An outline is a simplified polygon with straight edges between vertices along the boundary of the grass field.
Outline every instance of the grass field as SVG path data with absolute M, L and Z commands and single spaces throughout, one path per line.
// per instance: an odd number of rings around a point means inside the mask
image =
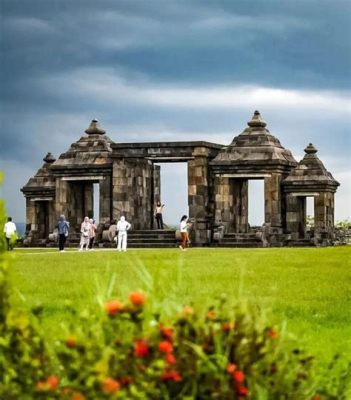
M 16 303 L 28 308 L 40 302 L 45 306 L 44 325 L 51 340 L 60 337 L 60 327 L 65 318 L 65 299 L 71 300 L 78 310 L 100 307 L 99 302 L 115 296 L 126 298 L 128 292 L 139 288 L 152 294 L 153 301 L 161 308 L 171 305 L 192 303 L 200 309 L 213 303 L 214 297 L 226 293 L 231 303 L 241 300 L 256 304 L 273 324 L 280 326 L 285 325 L 288 331 L 294 333 L 311 352 L 327 359 L 335 352 L 345 352 L 351 359 L 351 247 L 300 249 L 190 249 L 185 253 L 175 249 L 141 250 L 130 250 L 126 253 L 111 251 L 80 252 L 74 251 L 60 253 L 56 250 L 16 249 L 11 256 L 11 278 L 16 288 L 14 299 Z

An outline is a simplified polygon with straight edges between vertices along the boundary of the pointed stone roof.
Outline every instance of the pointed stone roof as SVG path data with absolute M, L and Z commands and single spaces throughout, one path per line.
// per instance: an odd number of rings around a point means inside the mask
M 101 128 L 99 123 L 97 119 L 93 119 L 91 122 L 90 126 L 85 130 L 86 133 L 90 135 L 95 134 L 102 135 L 106 133 L 106 131 Z
M 266 127 L 267 125 L 263 119 L 259 111 L 255 111 L 251 120 L 247 123 L 248 127 L 239 135 L 234 138 L 231 144 L 221 151 L 211 163 L 215 171 L 221 172 L 221 166 L 226 170 L 237 170 L 241 168 L 246 169 L 250 167 L 260 166 L 262 171 L 271 170 L 279 166 L 285 169 L 295 167 L 297 163 L 290 151 L 284 148 L 276 137 L 272 135 Z
M 316 154 L 318 151 L 311 142 L 304 150 L 306 154 L 294 170 L 291 171 L 289 175 L 282 183 L 286 192 L 298 191 L 308 192 L 325 191 L 330 191 L 335 192 L 337 187 L 340 185 L 334 178 L 330 172 L 326 170 L 326 168 Z
M 110 167 L 112 163 L 110 156 L 112 152 L 111 145 L 114 142 L 105 134 L 106 132 L 100 126 L 97 120 L 93 119 L 82 137 L 76 142 L 71 145 L 68 151 L 60 155 L 58 159 L 52 164 L 52 168 L 55 174 L 71 175 L 73 173 L 86 172 L 88 169 L 93 174 L 99 170 Z
M 44 198 L 51 197 L 55 195 L 55 180 L 52 173 L 51 167 L 52 163 L 56 160 L 54 156 L 49 152 L 43 159 L 44 163 L 34 176 L 30 178 L 26 184 L 21 190 L 27 197 L 39 197 Z

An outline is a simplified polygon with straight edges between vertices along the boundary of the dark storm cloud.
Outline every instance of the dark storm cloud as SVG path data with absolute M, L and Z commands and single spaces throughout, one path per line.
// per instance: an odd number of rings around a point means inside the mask
M 349 101 L 351 58 L 351 3 L 347 1 L 188 1 L 59 0 L 0 0 L 1 105 L 0 166 L 15 181 L 11 185 L 21 186 L 39 168 L 46 151 L 52 151 L 57 156 L 78 139 L 93 117 L 99 118 L 112 139 L 118 141 L 176 140 L 192 138 L 229 143 L 235 135 L 241 132 L 254 109 L 259 108 L 276 134 L 285 146 L 300 153 L 309 140 L 314 142 L 322 155 L 331 159 L 347 160 L 350 150 L 350 110 Z M 350 164 L 344 162 L 336 164 L 341 171 L 347 171 Z

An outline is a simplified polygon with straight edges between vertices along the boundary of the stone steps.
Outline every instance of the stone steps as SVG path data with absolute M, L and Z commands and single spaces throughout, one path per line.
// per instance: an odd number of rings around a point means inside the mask
M 226 233 L 223 238 L 219 241 L 217 246 L 220 247 L 241 248 L 239 247 L 248 248 L 254 248 L 263 247 L 263 243 L 261 239 L 256 236 L 258 235 L 254 232 L 250 232 L 246 233 Z
M 315 247 L 315 244 L 309 239 L 297 239 L 295 240 L 291 240 L 287 242 L 287 245 L 290 247 Z
M 171 230 L 140 230 L 136 231 L 128 231 L 128 247 L 133 248 L 172 248 L 178 246 L 178 242 L 175 238 L 175 231 Z M 78 247 L 80 242 L 80 233 L 71 233 L 68 238 L 66 246 L 69 247 Z M 116 247 L 116 242 L 100 242 L 95 243 L 95 247 L 111 248 Z

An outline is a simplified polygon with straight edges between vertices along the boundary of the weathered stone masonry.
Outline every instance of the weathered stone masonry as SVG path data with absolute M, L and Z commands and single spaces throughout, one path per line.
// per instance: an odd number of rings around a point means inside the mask
M 253 230 L 248 223 L 248 191 L 249 179 L 264 179 L 265 216 L 264 225 L 254 229 L 261 234 L 261 244 L 275 246 L 292 245 L 304 241 L 317 245 L 332 244 L 334 236 L 334 194 L 339 184 L 326 169 L 316 155 L 317 151 L 312 144 L 305 148 L 306 155 L 298 164 L 294 158 L 269 131 L 257 110 L 247 128 L 227 146 L 206 142 L 114 143 L 99 126 L 98 121 L 94 120 L 81 138 L 56 160 L 49 152 L 44 159 L 44 164 L 22 189 L 26 199 L 27 245 L 45 244 L 56 226 L 59 215 L 64 214 L 71 223 L 71 230 L 77 232 L 84 215 L 93 216 L 93 184 L 99 184 L 99 206 L 100 230 L 108 228 L 112 221 L 118 219 L 122 214 L 132 221 L 134 230 L 153 229 L 154 220 L 153 213 L 155 202 L 160 199 L 160 166 L 162 162 L 186 162 L 188 170 L 188 194 L 189 216 L 193 221 L 192 241 L 195 246 L 216 245 L 229 235 L 233 244 L 244 238 L 252 238 Z M 315 208 L 315 232 L 306 230 L 306 197 L 313 197 Z

